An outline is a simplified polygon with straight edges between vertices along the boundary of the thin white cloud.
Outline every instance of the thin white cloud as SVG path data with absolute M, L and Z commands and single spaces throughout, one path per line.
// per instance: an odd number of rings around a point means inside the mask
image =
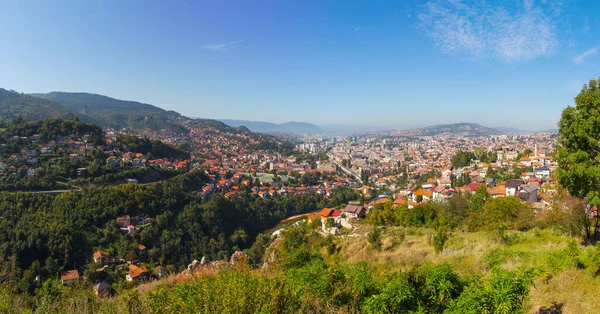
M 550 54 L 558 47 L 558 42 L 554 19 L 559 10 L 555 4 L 546 4 L 532 0 L 516 1 L 439 0 L 438 0 L 432 0 L 424 5 L 418 15 L 419 29 L 432 39 L 436 46 L 444 53 L 462 58 L 481 60 L 498 60 L 506 62 L 522 60 L 529 60 Z
M 591 48 L 580 54 L 574 57 L 572 60 L 574 63 L 579 64 L 583 63 L 586 58 L 595 54 L 599 51 L 598 50 L 597 48 Z
M 202 46 L 202 49 L 213 51 L 221 51 L 231 49 L 239 46 L 243 42 L 240 40 L 236 40 L 238 41 L 233 41 L 225 43 L 214 43 L 206 44 Z
M 353 32 L 355 33 L 360 31 L 361 29 L 359 25 L 358 27 L 354 28 Z

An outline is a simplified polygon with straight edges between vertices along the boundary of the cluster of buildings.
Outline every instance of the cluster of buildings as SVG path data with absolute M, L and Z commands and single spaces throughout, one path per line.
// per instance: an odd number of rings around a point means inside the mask
M 448 134 L 415 137 L 407 136 L 366 136 L 355 142 L 342 141 L 334 143 L 328 142 L 330 158 L 335 162 L 345 164 L 348 169 L 361 176 L 366 174 L 369 182 L 381 187 L 387 187 L 402 176 L 414 177 L 424 175 L 434 170 L 443 175 L 443 179 L 449 180 L 451 175 L 455 177 L 466 176 L 486 176 L 488 169 L 498 170 L 520 168 L 524 179 L 532 177 L 541 178 L 548 176 L 557 167 L 550 154 L 556 145 L 556 133 L 536 133 L 536 134 L 465 137 Z M 495 162 L 488 163 L 475 159 L 471 160 L 469 165 L 459 168 L 453 168 L 452 159 L 459 151 L 472 152 L 483 152 L 487 156 L 494 156 Z M 527 155 L 522 154 L 527 150 L 532 152 Z
M 114 144 L 121 133 L 106 132 L 106 143 L 97 144 L 90 141 L 88 135 L 78 136 L 67 136 L 59 137 L 55 140 L 41 141 L 38 133 L 28 137 L 16 137 L 7 138 L 0 148 L 1 153 L 0 160 L 0 176 L 10 176 L 20 179 L 26 177 L 35 177 L 39 175 L 39 170 L 59 164 L 62 158 L 78 161 L 84 166 L 88 164 L 90 160 L 89 155 L 92 150 L 96 149 L 101 151 L 104 155 L 106 165 L 119 169 L 154 167 L 166 169 L 180 169 L 191 165 L 191 160 L 168 160 L 160 158 L 150 158 L 146 155 L 122 150 Z M 77 179 L 84 179 L 88 174 L 88 170 L 85 166 L 77 169 Z M 16 153 L 7 153 L 15 141 L 22 149 Z
M 136 261 L 125 261 L 125 259 L 118 259 L 111 257 L 110 253 L 102 249 L 95 251 L 92 256 L 93 262 L 97 264 L 97 268 L 92 270 L 102 275 L 101 278 L 106 278 L 95 283 L 93 287 L 96 296 L 101 297 L 107 297 L 112 295 L 113 293 L 106 271 L 108 267 L 116 267 L 124 277 L 127 282 L 139 282 L 167 277 L 168 273 L 165 267 L 156 266 L 151 273 L 146 266 L 138 264 L 137 259 L 146 255 L 147 248 L 140 243 L 137 247 L 136 257 Z M 62 285 L 72 285 L 84 279 L 78 268 L 61 273 L 60 277 Z M 89 269 L 89 265 L 84 265 L 83 269 Z

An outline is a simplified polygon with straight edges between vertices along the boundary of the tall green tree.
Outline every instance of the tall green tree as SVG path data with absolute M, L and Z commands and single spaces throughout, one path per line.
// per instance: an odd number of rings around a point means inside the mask
M 585 85 L 575 99 L 575 107 L 570 106 L 563 110 L 559 124 L 559 134 L 556 158 L 559 165 L 557 172 L 557 178 L 560 184 L 566 188 L 573 196 L 587 199 L 591 205 L 600 205 L 600 83 L 600 79 L 590 80 L 589 84 Z

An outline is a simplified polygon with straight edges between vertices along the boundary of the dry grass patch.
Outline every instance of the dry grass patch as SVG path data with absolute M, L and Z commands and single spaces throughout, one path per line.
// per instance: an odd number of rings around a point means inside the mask
M 562 307 L 562 313 L 599 313 L 600 296 L 597 292 L 600 285 L 600 278 L 591 277 L 582 270 L 573 269 L 546 277 L 541 277 L 536 280 L 535 285 L 531 290 L 531 295 L 529 303 L 529 313 L 538 313 L 540 308 L 548 308 L 555 304 Z

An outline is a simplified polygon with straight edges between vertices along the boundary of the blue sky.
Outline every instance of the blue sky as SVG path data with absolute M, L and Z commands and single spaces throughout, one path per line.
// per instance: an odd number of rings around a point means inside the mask
M 399 128 L 458 122 L 476 122 L 489 126 L 505 126 L 532 129 L 554 129 L 563 108 L 573 104 L 573 99 L 585 82 L 600 75 L 599 1 L 538 0 L 510 1 L 393 1 L 374 0 L 276 1 L 8 1 L 0 0 L 0 37 L 3 41 L 0 51 L 0 86 L 22 92 L 86 91 L 123 99 L 145 102 L 195 117 L 241 119 L 276 122 L 303 121 L 321 124 L 379 125 Z

